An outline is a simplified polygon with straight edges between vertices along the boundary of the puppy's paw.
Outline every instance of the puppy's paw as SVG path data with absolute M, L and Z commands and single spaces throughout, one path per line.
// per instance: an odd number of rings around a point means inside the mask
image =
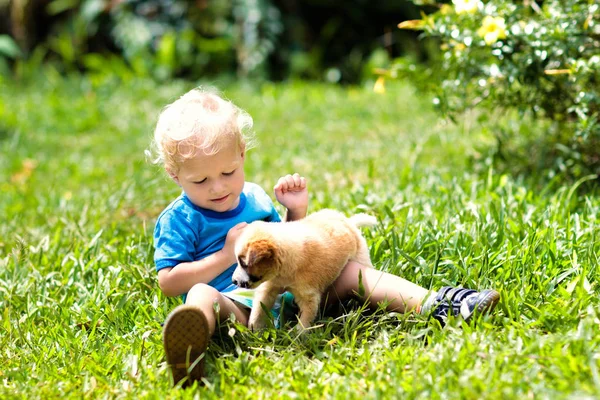
M 263 323 L 259 323 L 251 324 L 250 322 L 249 327 L 249 329 L 254 332 L 259 332 L 265 329 L 265 324 Z
M 265 327 L 265 323 L 263 319 L 261 318 L 252 318 L 252 315 L 249 320 L 248 325 L 249 329 L 254 332 L 260 331 L 264 329 Z
M 298 321 L 298 323 L 294 328 L 297 334 L 304 335 L 305 335 L 308 333 L 310 326 L 311 325 L 305 326 L 301 323 L 303 322 Z

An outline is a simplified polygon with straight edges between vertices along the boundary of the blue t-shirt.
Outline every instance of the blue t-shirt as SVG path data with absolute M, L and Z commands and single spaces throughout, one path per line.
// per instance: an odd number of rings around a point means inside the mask
M 174 267 L 180 263 L 196 261 L 204 258 L 222 249 L 224 245 L 228 231 L 237 224 L 243 222 L 250 223 L 257 220 L 278 222 L 281 220 L 270 198 L 262 188 L 254 183 L 246 182 L 240 197 L 239 205 L 235 209 L 224 212 L 217 212 L 199 207 L 192 203 L 184 193 L 171 203 L 158 217 L 154 233 L 154 243 L 155 249 L 154 258 L 157 271 L 170 267 Z M 221 291 L 232 285 L 231 278 L 237 264 L 234 264 L 207 284 Z

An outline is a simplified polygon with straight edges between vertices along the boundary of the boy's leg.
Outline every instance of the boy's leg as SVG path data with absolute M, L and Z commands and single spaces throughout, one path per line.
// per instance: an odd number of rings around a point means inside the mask
M 499 301 L 499 293 L 493 290 L 484 290 L 480 292 L 471 289 L 457 288 L 448 286 L 441 288 L 439 292 L 431 292 L 424 288 L 398 276 L 374 269 L 351 261 L 346 266 L 327 294 L 330 302 L 347 298 L 361 292 L 359 288 L 361 278 L 365 298 L 373 307 L 383 301 L 388 303 L 387 310 L 391 311 L 406 312 L 414 311 L 424 314 L 429 313 L 443 325 L 449 314 L 460 315 L 467 321 L 475 314 L 491 311 Z
M 346 299 L 355 295 L 360 292 L 359 287 L 359 274 L 360 274 L 365 295 L 364 301 L 368 299 L 371 306 L 377 306 L 379 302 L 388 301 L 388 311 L 397 311 L 403 313 L 412 311 L 418 309 L 429 294 L 428 290 L 420 286 L 395 275 L 391 274 L 369 267 L 363 265 L 356 262 L 350 261 L 344 268 L 339 276 L 327 293 L 328 299 L 328 303 Z
M 163 340 L 167 361 L 172 371 L 174 384 L 176 384 L 187 377 L 188 379 L 182 386 L 186 386 L 195 381 L 199 381 L 204 376 L 204 355 L 210 338 L 217 328 L 217 319 L 221 321 L 227 319 L 231 313 L 235 314 L 237 321 L 247 325 L 248 312 L 210 286 L 202 284 L 193 286 L 187 296 L 186 304 L 176 307 L 167 318 L 164 325 Z M 216 301 L 219 306 L 219 316 L 215 314 L 213 306 Z
M 218 321 L 225 321 L 233 312 L 237 321 L 244 325 L 247 325 L 249 310 L 241 307 L 232 300 L 222 294 L 214 288 L 205 284 L 195 284 L 188 293 L 185 304 L 195 306 L 202 310 L 207 320 L 211 337 L 215 331 L 217 326 L 217 316 L 214 311 L 214 304 L 216 301 L 219 305 L 219 310 Z

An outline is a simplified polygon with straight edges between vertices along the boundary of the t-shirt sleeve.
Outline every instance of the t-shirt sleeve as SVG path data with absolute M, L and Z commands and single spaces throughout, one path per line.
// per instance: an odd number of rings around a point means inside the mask
M 281 222 L 281 220 L 280 216 L 275 207 L 273 202 L 266 192 L 261 188 L 257 186 L 257 191 L 258 189 L 263 199 L 263 203 L 270 214 L 269 215 L 265 220 L 265 221 L 270 222 Z
M 269 222 L 281 222 L 281 218 L 275 207 L 273 202 L 268 194 L 264 190 L 263 188 L 256 184 L 252 183 L 247 183 L 248 191 L 246 195 L 250 197 L 258 212 L 260 212 L 260 219 Z M 265 213 L 269 214 L 265 217 Z
M 163 214 L 157 221 L 154 233 L 154 247 L 155 245 L 154 259 L 157 272 L 164 268 L 173 267 L 183 262 L 189 262 L 194 261 L 196 236 L 194 231 L 184 216 L 174 212 Z
M 281 219 L 279 214 L 273 204 L 272 202 L 271 205 L 271 213 L 267 220 L 269 222 L 281 222 Z

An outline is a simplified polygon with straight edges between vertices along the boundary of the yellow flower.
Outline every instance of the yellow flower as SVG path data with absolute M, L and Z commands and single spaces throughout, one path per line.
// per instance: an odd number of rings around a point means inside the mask
M 476 12 L 479 6 L 480 2 L 480 0 L 453 0 L 452 3 L 454 4 L 456 13 L 458 14 L 467 13 L 472 13 Z
M 443 15 L 448 15 L 452 12 L 452 8 L 451 6 L 447 4 L 443 4 L 440 8 L 440 13 Z
M 506 26 L 505 21 L 502 17 L 498 17 L 486 16 L 483 20 L 482 27 L 478 29 L 477 34 L 484 39 L 487 45 L 491 45 L 500 39 L 506 38 Z
M 379 76 L 374 85 L 373 90 L 376 93 L 381 94 L 385 93 L 385 79 L 383 76 Z

